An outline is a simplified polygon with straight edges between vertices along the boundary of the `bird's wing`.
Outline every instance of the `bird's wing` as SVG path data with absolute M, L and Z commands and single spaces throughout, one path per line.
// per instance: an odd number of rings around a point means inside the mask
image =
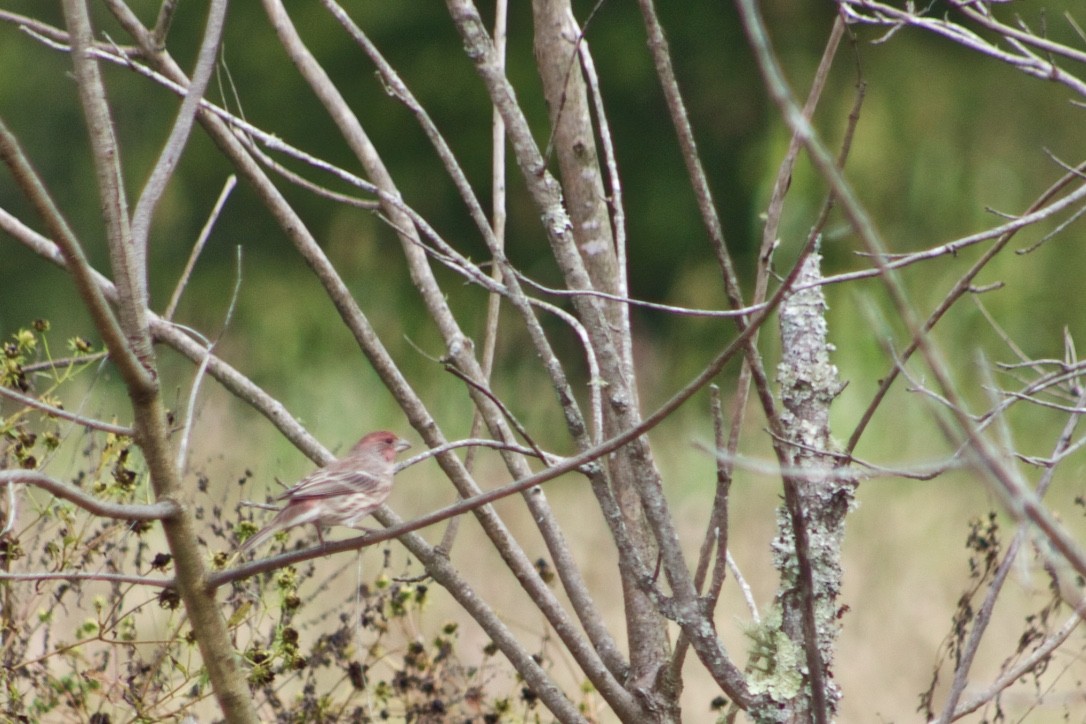
M 352 493 L 364 492 L 380 486 L 381 482 L 379 476 L 358 469 L 353 466 L 337 466 L 338 461 L 315 471 L 279 496 L 280 500 L 298 501 L 308 499 L 332 497 Z

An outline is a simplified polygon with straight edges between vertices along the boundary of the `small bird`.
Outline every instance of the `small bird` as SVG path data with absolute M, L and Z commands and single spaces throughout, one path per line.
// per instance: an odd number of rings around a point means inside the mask
M 316 525 L 319 539 L 323 546 L 322 528 L 335 525 L 358 527 L 358 523 L 380 507 L 390 494 L 393 482 L 394 465 L 396 454 L 410 447 L 410 443 L 387 431 L 368 433 L 344 456 L 314 471 L 275 499 L 287 501 L 270 523 L 245 541 L 239 552 L 244 553 L 260 544 L 278 531 L 305 524 Z

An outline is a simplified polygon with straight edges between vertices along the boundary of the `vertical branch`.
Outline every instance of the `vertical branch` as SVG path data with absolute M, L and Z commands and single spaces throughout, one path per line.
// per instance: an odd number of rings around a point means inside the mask
M 593 58 L 586 42 L 580 42 L 579 53 L 586 80 L 592 96 L 601 147 L 607 172 L 609 195 L 606 199 L 609 205 L 615 253 L 615 286 L 617 294 L 624 298 L 629 296 L 628 282 L 626 225 L 624 200 L 610 124 L 608 122 Z M 629 319 L 630 306 L 624 304 L 617 306 L 622 318 L 619 329 L 624 330 L 624 336 L 620 341 L 622 345 L 621 354 L 626 363 L 629 378 L 634 378 L 633 337 Z
M 85 0 L 64 0 L 64 12 L 72 39 L 72 58 L 92 147 L 117 292 L 116 306 L 128 350 L 109 349 L 118 360 L 133 408 L 137 441 L 143 453 L 156 499 L 179 503 L 180 513 L 162 522 L 176 572 L 177 587 L 191 621 L 211 685 L 227 722 L 257 722 L 257 717 L 215 597 L 205 586 L 206 570 L 191 508 L 185 505 L 180 476 L 171 453 L 166 412 L 159 391 L 156 367 L 148 321 L 145 251 L 135 246 L 128 220 L 120 166 L 120 159 L 104 88 L 95 59 L 91 55 L 93 36 Z M 132 355 L 140 361 L 138 366 L 123 363 Z
M 957 706 L 969 682 L 969 676 L 974 660 L 989 624 L 1000 593 L 1015 562 L 1020 549 L 1028 540 L 1028 530 L 1022 527 L 1016 534 L 992 578 L 984 599 L 978 610 L 967 641 L 958 660 L 950 690 L 941 713 L 937 720 L 938 724 L 949 724 L 958 715 Z M 1086 392 L 1078 395 L 1074 405 L 1075 412 L 1071 412 L 1050 458 L 1055 462 L 1071 447 L 1073 434 L 1081 418 L 1081 411 L 1086 403 Z M 1057 465 L 1053 464 L 1046 469 L 1035 489 L 1038 498 L 1044 496 L 1055 476 Z
M 302 41 L 280 0 L 264 0 L 265 10 L 285 49 L 337 124 L 342 135 L 382 193 L 382 207 L 399 235 L 412 279 L 449 350 L 449 359 L 469 378 L 479 382 L 484 375 L 474 354 L 474 346 L 462 332 L 443 291 L 434 276 L 421 245 L 416 225 L 402 207 L 389 201 L 401 196 L 383 160 L 339 91 Z M 536 601 L 548 604 L 542 608 L 570 650 L 580 653 L 579 663 L 601 692 L 606 691 L 612 706 L 635 707 L 633 700 L 619 685 L 611 669 L 574 627 L 519 545 L 492 509 L 482 508 L 476 513 L 504 559 Z M 576 563 L 565 536 L 540 489 L 524 495 L 524 499 L 541 534 L 580 622 L 592 634 L 590 641 L 598 649 L 614 652 L 616 648 Z M 492 435 L 503 441 L 514 440 L 514 434 L 498 407 L 476 387 L 470 386 L 469 391 L 477 408 L 482 411 Z M 530 468 L 521 456 L 503 451 L 503 459 L 513 475 L 519 478 L 530 475 Z M 460 493 L 466 497 L 478 493 L 478 486 L 465 475 L 453 479 L 461 486 Z
M 732 480 L 731 457 L 728 453 L 720 388 L 715 384 L 710 386 L 710 409 L 714 430 L 714 451 L 716 455 L 716 486 L 706 533 L 699 550 L 698 560 L 694 575 L 695 590 L 702 591 L 714 549 L 717 553 L 713 580 L 714 584 L 704 597 L 710 610 L 714 609 L 726 568 L 728 537 L 728 514 L 730 490 Z M 679 677 L 689 646 L 689 639 L 685 631 L 680 633 L 671 662 L 672 676 Z
M 204 35 L 190 83 L 170 133 L 136 205 L 131 222 L 131 231 L 134 247 L 133 254 L 139 262 L 145 265 L 152 216 L 176 167 L 191 131 L 195 117 L 213 71 L 225 20 L 227 0 L 213 0 L 210 6 Z
M 616 295 L 623 290 L 592 122 L 587 87 L 581 71 L 577 46 L 587 44 L 573 18 L 571 5 L 564 0 L 533 0 L 533 35 L 536 64 L 542 82 L 552 127 L 553 150 L 558 162 L 565 205 L 570 217 L 573 239 L 593 289 Z M 673 709 L 671 716 L 678 718 L 677 689 L 667 675 L 656 681 L 661 661 L 667 660 L 670 648 L 665 622 L 649 598 L 627 574 L 622 577 L 631 672 L 641 690 L 661 699 L 660 707 Z M 632 483 L 635 473 L 630 456 L 616 455 L 608 458 L 616 495 L 629 537 L 646 560 L 653 556 L 652 536 L 645 524 L 640 497 Z M 632 362 L 624 353 L 630 348 L 618 340 L 629 340 L 631 336 L 623 304 L 611 301 L 602 305 L 606 326 L 616 344 L 616 351 L 625 358 L 617 372 L 625 377 L 630 406 L 635 409 L 639 403 Z M 604 416 L 604 437 L 611 437 L 622 431 L 624 421 L 611 413 Z M 593 384 L 611 383 L 610 375 Z
M 737 309 L 744 306 L 740 285 L 726 241 L 723 229 L 697 147 L 687 112 L 671 60 L 670 48 L 656 12 L 653 0 L 638 0 L 648 36 L 649 47 L 695 197 L 701 216 L 722 274 L 725 294 L 732 308 Z M 747 365 L 742 374 L 750 375 L 771 430 L 777 432 L 778 413 L 766 370 L 753 335 L 744 348 Z M 735 317 L 736 326 L 742 335 L 750 322 L 747 316 Z M 775 444 L 776 456 L 783 462 L 784 452 Z M 743 408 L 737 408 L 737 422 Z
M 695 196 L 702 221 L 709 235 L 722 272 L 726 295 L 733 309 L 744 307 L 739 282 L 730 253 L 727 248 L 722 226 L 697 147 L 686 109 L 672 65 L 670 48 L 656 12 L 653 0 L 638 0 L 646 28 L 649 47 L 660 82 Z M 740 328 L 745 324 L 745 318 L 736 318 Z
M 581 72 L 577 46 L 585 42 L 573 18 L 571 6 L 566 0 L 533 0 L 533 38 L 537 70 L 541 78 L 552 126 L 553 150 L 558 161 L 563 193 L 576 245 L 595 290 L 619 294 L 616 254 L 585 82 Z M 612 324 L 617 322 L 618 303 L 611 302 L 607 305 Z M 625 330 L 618 328 L 615 335 L 621 335 Z
M 706 595 L 711 607 L 715 606 L 727 566 L 728 495 L 732 472 L 732 461 L 738 452 L 739 438 L 750 389 L 751 373 L 749 363 L 745 363 L 736 384 L 730 435 L 725 439 L 719 390 L 715 385 L 711 389 L 712 410 L 717 458 L 717 487 L 706 535 L 700 552 L 695 577 L 695 586 L 701 591 L 714 547 L 717 553 L 712 585 Z M 793 136 L 787 152 L 779 167 L 767 214 L 767 219 L 760 253 L 753 302 L 758 303 L 765 301 L 770 275 L 772 254 L 778 242 L 777 233 L 785 196 L 790 185 L 793 169 L 800 150 L 799 139 Z M 828 40 L 804 108 L 804 116 L 810 119 L 822 94 L 831 64 L 844 31 L 844 22 L 838 19 Z M 681 666 L 688 643 L 684 635 L 677 643 L 673 666 L 677 669 Z M 756 331 L 751 340 L 756 341 L 758 336 Z
M 504 124 L 497 110 L 492 110 L 491 147 L 491 184 L 492 188 L 491 211 L 491 224 L 494 248 L 504 252 L 505 247 L 505 230 L 507 218 L 506 199 L 506 161 Z M 492 292 L 488 297 L 481 357 L 481 367 L 485 382 L 490 385 L 497 345 L 501 306 L 501 295 Z M 507 0 L 497 0 L 495 7 L 494 33 L 496 52 L 504 68 L 507 40 Z M 440 545 L 441 550 L 449 553 L 459 526 L 460 517 L 450 519 Z M 480 410 L 474 409 L 470 436 L 477 437 L 485 424 Z M 464 464 L 469 471 L 473 471 L 476 448 L 472 447 L 466 453 Z M 501 281 L 503 270 L 496 258 L 490 276 L 497 282 Z
M 782 357 L 778 370 L 782 402 L 781 427 L 787 437 L 788 465 L 785 508 L 778 515 L 778 532 L 774 544 L 774 563 L 780 574 L 780 587 L 776 599 L 781 609 L 782 629 L 793 642 L 801 642 L 807 653 L 807 669 L 810 685 L 810 702 L 800 691 L 795 712 L 799 722 L 807 714 L 817 721 L 832 719 L 841 694 L 830 673 L 839 626 L 836 616 L 836 599 L 841 587 L 840 559 L 844 520 L 853 499 L 854 481 L 836 467 L 836 458 L 830 451 L 829 406 L 842 388 L 828 354 L 832 348 L 827 341 L 826 306 L 821 287 L 820 255 L 816 252 L 806 257 L 796 285 L 811 287 L 789 295 L 781 305 L 780 318 Z
M 172 320 L 183 293 L 188 283 L 196 263 L 225 204 L 227 199 L 236 185 L 236 175 L 230 175 L 227 180 L 208 218 L 200 232 L 172 294 L 162 317 L 167 320 Z
M 72 57 L 78 89 L 90 138 L 103 218 L 110 243 L 109 247 L 114 279 L 122 303 L 116 308 L 131 351 L 140 362 L 143 371 L 122 365 L 121 370 L 130 388 L 142 394 L 153 394 L 155 387 L 154 377 L 150 372 L 152 352 L 146 321 L 147 296 L 144 259 L 127 252 L 133 248 L 119 150 L 114 132 L 113 123 L 97 61 L 91 55 L 93 35 L 86 6 L 84 0 L 65 0 L 64 8 L 72 43 Z

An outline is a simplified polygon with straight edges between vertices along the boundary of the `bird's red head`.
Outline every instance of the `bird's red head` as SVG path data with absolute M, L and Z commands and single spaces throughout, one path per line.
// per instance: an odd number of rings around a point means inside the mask
M 367 434 L 354 446 L 352 453 L 365 452 L 376 452 L 389 461 L 394 460 L 397 453 L 407 449 L 411 446 L 409 442 L 388 431 L 380 431 Z

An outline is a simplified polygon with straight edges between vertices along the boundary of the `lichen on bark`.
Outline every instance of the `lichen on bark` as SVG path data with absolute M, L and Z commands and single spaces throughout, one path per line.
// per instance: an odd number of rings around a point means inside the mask
M 821 256 L 815 251 L 806 258 L 794 285 L 800 290 L 785 297 L 780 310 L 781 359 L 777 369 L 782 407 L 779 422 L 786 481 L 805 522 L 806 555 L 811 571 L 811 598 L 814 614 L 814 626 L 823 676 L 827 719 L 832 719 L 841 694 L 832 677 L 833 653 L 840 627 L 837 602 L 842 580 L 840 557 L 845 518 L 854 501 L 855 479 L 834 452 L 829 421 L 830 405 L 843 388 L 830 356 L 835 348 L 828 341 L 827 306 L 821 286 Z M 781 577 L 775 604 L 781 609 L 781 631 L 800 646 L 806 635 L 803 620 L 805 606 L 796 541 L 795 516 L 785 505 L 778 512 L 778 532 L 773 543 L 774 563 Z M 810 677 L 806 660 L 799 662 L 806 674 L 804 692 L 791 709 L 794 714 L 806 715 L 811 704 Z

